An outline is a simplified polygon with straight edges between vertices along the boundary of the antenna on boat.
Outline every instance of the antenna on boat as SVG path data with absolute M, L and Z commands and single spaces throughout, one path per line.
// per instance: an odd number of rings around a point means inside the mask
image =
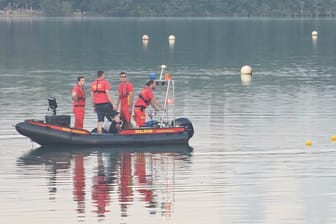
M 174 81 L 172 78 L 170 73 L 166 73 L 163 80 L 160 76 L 160 82 L 161 80 L 162 84 L 167 83 L 166 87 L 165 87 L 166 89 L 164 101 L 163 109 L 160 120 L 160 127 L 163 127 L 164 119 L 164 118 L 166 115 L 168 119 L 168 104 L 174 104 L 175 92 Z M 175 116 L 175 108 L 173 105 L 173 116 Z M 165 65 L 161 65 L 165 67 L 161 70 L 161 77 L 164 68 L 166 68 L 166 66 Z M 172 95 L 172 99 L 168 98 Z
M 56 98 L 54 97 L 49 97 L 48 100 L 49 105 L 48 112 L 50 108 L 53 112 L 53 115 L 56 115 L 56 111 L 57 105 Z
M 162 80 L 163 79 L 163 75 L 164 69 L 168 66 L 164 65 L 159 66 L 161 67 L 160 77 L 159 80 Z

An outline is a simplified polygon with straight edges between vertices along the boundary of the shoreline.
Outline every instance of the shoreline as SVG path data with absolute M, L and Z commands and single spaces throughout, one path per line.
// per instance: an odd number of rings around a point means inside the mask
M 0 17 L 37 17 L 43 17 L 45 16 L 43 12 L 42 11 L 25 9 L 20 9 L 18 10 L 0 10 Z M 80 11 L 75 11 L 74 13 L 73 11 L 72 17 L 81 17 L 85 16 L 85 13 L 79 12 Z

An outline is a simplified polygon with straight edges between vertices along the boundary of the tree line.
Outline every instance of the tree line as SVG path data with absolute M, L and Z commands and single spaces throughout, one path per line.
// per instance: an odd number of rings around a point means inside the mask
M 336 0 L 242 0 L 0 0 L 0 9 L 4 12 L 8 14 L 20 12 L 39 12 L 40 15 L 47 16 L 70 16 L 74 15 L 120 17 L 336 17 Z

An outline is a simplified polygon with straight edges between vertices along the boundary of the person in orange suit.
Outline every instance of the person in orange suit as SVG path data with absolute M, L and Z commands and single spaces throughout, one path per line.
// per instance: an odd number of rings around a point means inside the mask
M 74 128 L 82 129 L 84 124 L 85 108 L 86 98 L 84 86 L 85 82 L 85 78 L 84 76 L 80 76 L 77 78 L 77 82 L 75 85 L 72 90 L 73 109 L 74 117 L 75 117 Z
M 152 106 L 155 110 L 159 110 L 162 109 L 163 111 L 163 108 L 155 97 L 153 93 L 153 91 L 157 86 L 155 80 L 151 79 L 149 79 L 148 81 L 147 79 L 145 86 L 140 93 L 136 101 L 134 108 L 134 114 L 137 127 L 141 127 L 145 126 L 146 116 L 145 109 L 146 109 L 148 105 L 153 105 Z
M 132 128 L 131 119 L 133 103 L 133 85 L 132 83 L 128 81 L 126 72 L 121 72 L 120 75 L 120 79 L 121 81 L 118 86 L 118 92 L 117 105 L 118 107 L 120 103 L 120 118 L 123 122 L 123 128 L 128 129 Z

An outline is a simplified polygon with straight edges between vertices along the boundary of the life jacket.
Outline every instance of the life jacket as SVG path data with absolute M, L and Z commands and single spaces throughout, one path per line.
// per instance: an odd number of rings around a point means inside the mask
M 77 84 L 76 88 L 75 86 L 76 95 L 77 93 L 78 102 L 74 102 L 74 104 L 72 105 L 77 106 L 85 106 L 86 97 L 84 88 L 82 87 Z
M 141 107 L 145 108 L 150 104 L 151 98 L 150 99 L 146 99 L 146 97 L 144 96 L 148 95 L 143 93 L 147 93 L 145 92 L 150 91 L 152 90 L 148 88 L 150 87 L 145 87 L 138 96 L 137 102 L 136 102 L 135 106 L 137 107 Z
M 108 103 L 109 101 L 108 97 L 106 94 L 106 90 L 110 90 L 110 85 L 108 81 L 104 79 L 99 79 L 99 78 L 92 82 L 91 87 L 91 91 L 93 95 L 93 103 L 96 104 Z
M 143 96 L 144 95 L 139 94 L 139 97 L 142 101 L 143 99 L 143 103 L 144 101 L 147 106 L 148 106 L 150 102 L 151 101 L 146 100 Z
M 97 93 L 105 93 L 105 90 L 99 90 L 99 80 L 96 80 L 96 87 L 94 91 L 92 92 Z
M 123 88 L 119 89 L 119 93 L 121 98 L 128 97 L 129 94 L 128 89 L 130 83 L 127 81 L 125 83 L 121 83 L 120 86 L 121 87 Z

